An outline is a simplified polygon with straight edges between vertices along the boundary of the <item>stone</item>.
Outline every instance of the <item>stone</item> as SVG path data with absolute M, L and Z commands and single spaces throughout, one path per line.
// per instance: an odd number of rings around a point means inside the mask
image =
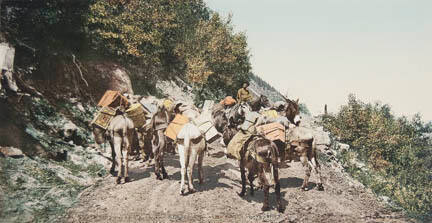
M 65 141 L 69 142 L 70 141 L 74 141 L 75 137 L 76 139 L 78 127 L 73 123 L 70 121 L 67 122 L 67 123 L 63 125 L 63 126 L 59 131 L 59 133 Z
M 0 153 L 4 155 L 3 156 L 7 157 L 18 158 L 24 157 L 24 155 L 22 151 L 20 149 L 12 147 L 0 147 Z
M 349 150 L 350 146 L 348 144 L 338 143 L 337 144 L 337 150 L 341 152 L 345 152 Z
M 81 104 L 83 103 L 78 102 L 76 106 L 78 110 L 82 112 L 86 112 L 86 111 L 83 105 Z
M 19 88 L 18 87 L 11 71 L 4 70 L 2 71 L 3 75 L 2 74 L 4 81 L 5 79 L 6 86 L 4 87 L 6 87 L 10 90 L 14 92 L 18 92 Z

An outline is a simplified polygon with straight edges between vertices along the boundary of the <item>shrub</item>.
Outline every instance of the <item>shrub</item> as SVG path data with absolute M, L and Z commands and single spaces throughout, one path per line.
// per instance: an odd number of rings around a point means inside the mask
M 415 115 L 412 121 L 405 117 L 396 118 L 392 113 L 389 105 L 377 103 L 363 103 L 353 95 L 349 95 L 348 104 L 343 106 L 337 114 L 324 116 L 322 125 L 342 142 L 350 145 L 352 151 L 358 154 L 360 159 L 369 165 L 369 173 L 353 174 L 359 176 L 361 181 L 372 188 L 377 193 L 391 197 L 395 202 L 406 210 L 410 215 L 426 221 L 432 219 L 432 150 L 430 142 L 426 136 L 432 132 L 431 124 L 425 124 L 421 119 L 421 115 Z M 369 175 L 373 179 L 365 179 L 364 175 Z

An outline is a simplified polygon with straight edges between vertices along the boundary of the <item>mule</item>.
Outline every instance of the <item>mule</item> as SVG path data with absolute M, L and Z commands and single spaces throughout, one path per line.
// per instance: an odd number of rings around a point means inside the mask
M 122 176 L 125 182 L 129 182 L 130 180 L 128 173 L 129 171 L 129 155 L 131 151 L 131 145 L 133 138 L 134 130 L 134 126 L 132 120 L 127 117 L 124 112 L 125 108 L 120 108 L 116 110 L 116 114 L 110 122 L 106 130 L 92 123 L 92 130 L 96 143 L 100 145 L 107 141 L 109 142 L 111 148 L 112 164 L 110 169 L 110 173 L 114 175 L 115 171 L 115 166 L 118 166 L 119 168 L 116 181 L 117 184 L 121 183 Z M 123 155 L 123 151 L 126 153 Z
M 202 169 L 204 154 L 207 148 L 207 145 L 204 137 L 201 133 L 198 127 L 191 123 L 187 123 L 181 129 L 177 136 L 177 144 L 180 162 L 181 168 L 181 177 L 180 194 L 183 195 L 186 193 L 184 188 L 186 173 L 188 176 L 188 192 L 191 193 L 195 192 L 192 176 L 193 176 L 193 171 L 196 159 L 198 158 L 198 175 L 200 185 L 204 182 L 203 167 Z
M 131 144 L 133 139 L 134 129 L 134 125 L 131 119 L 130 119 L 123 113 L 122 113 L 115 116 L 111 121 L 109 125 L 107 130 L 109 133 L 113 143 L 115 153 L 117 156 L 117 164 L 119 168 L 119 172 L 117 176 L 116 183 L 119 184 L 123 176 L 125 183 L 130 181 L 129 174 L 128 176 L 129 170 L 129 155 L 131 151 Z M 124 172 L 123 170 L 124 165 Z M 125 152 L 125 154 L 122 153 Z
M 263 187 L 264 197 L 263 205 L 261 209 L 262 211 L 266 211 L 270 210 L 269 203 L 269 190 L 272 180 L 274 181 L 277 205 L 277 210 L 282 213 L 284 210 L 281 199 L 278 161 L 280 150 L 272 141 L 260 136 L 254 136 L 245 142 L 240 152 L 241 159 L 239 161 L 242 184 L 242 190 L 238 195 L 242 197 L 246 194 L 246 168 L 248 172 L 247 179 L 249 180 L 250 188 L 250 195 L 254 196 L 254 180 L 258 177 L 260 185 Z M 224 141 L 228 144 L 237 131 L 236 128 L 226 126 L 224 136 Z M 269 177 L 265 172 L 271 172 L 273 176 Z
M 164 152 L 166 149 L 167 142 L 167 138 L 164 133 L 167 127 L 170 120 L 170 116 L 167 111 L 165 107 L 161 104 L 159 104 L 157 112 L 153 116 L 151 120 L 150 124 L 152 131 L 152 151 L 154 158 L 155 165 L 154 168 L 155 174 L 157 179 L 160 180 L 167 179 L 168 175 L 165 169 L 163 161 Z
M 321 191 L 324 190 L 321 173 L 320 172 L 321 168 L 317 158 L 316 141 L 313 135 L 310 130 L 304 127 L 295 127 L 290 129 L 289 129 L 286 135 L 287 139 L 287 146 L 284 159 L 289 161 L 291 160 L 300 161 L 305 169 L 305 175 L 303 183 L 301 187 L 302 190 L 308 190 L 308 184 L 312 169 L 318 176 L 318 180 L 317 189 Z
M 280 189 L 280 185 L 278 169 L 279 162 L 278 161 L 280 152 L 282 148 L 277 147 L 275 143 L 261 136 L 253 135 L 243 144 L 240 150 L 240 157 L 239 164 L 242 182 L 242 189 L 238 196 L 244 196 L 246 191 L 246 168 L 248 171 L 248 178 L 251 189 L 250 194 L 254 195 L 254 188 L 253 181 L 257 176 L 264 191 L 264 201 L 261 210 L 265 211 L 269 210 L 269 190 L 272 180 L 274 181 L 277 204 L 277 208 L 279 212 L 283 212 L 284 208 L 282 207 Z M 237 132 L 237 127 L 229 124 L 225 129 L 224 137 L 224 141 L 227 145 Z M 236 114 L 243 116 L 247 116 L 249 112 L 252 112 L 247 104 L 241 104 Z M 271 171 L 273 179 L 269 178 L 266 173 Z M 251 122 L 251 124 L 255 124 L 246 117 L 246 121 Z
M 104 144 L 107 142 L 109 143 L 111 150 L 111 166 L 110 171 L 109 171 L 111 175 L 114 175 L 115 171 L 115 166 L 116 154 L 114 148 L 113 142 L 110 137 L 107 131 L 101 127 L 93 123 L 91 123 L 90 127 L 91 129 L 96 143 L 99 148 Z M 104 151 L 105 153 L 105 148 Z

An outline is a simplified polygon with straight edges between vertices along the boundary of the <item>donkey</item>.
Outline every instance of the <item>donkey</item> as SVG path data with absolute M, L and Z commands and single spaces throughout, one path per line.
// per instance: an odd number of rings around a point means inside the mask
M 165 130 L 168 126 L 170 119 L 168 112 L 163 104 L 160 103 L 157 111 L 154 115 L 151 120 L 150 125 L 152 129 L 152 152 L 154 156 L 155 165 L 154 168 L 155 174 L 157 179 L 160 180 L 167 179 L 168 175 L 164 167 L 163 160 L 164 151 L 166 148 L 167 143 L 167 139 L 164 133 Z
M 204 182 L 203 167 L 202 169 L 204 154 L 207 149 L 207 143 L 205 139 L 205 134 L 200 131 L 199 127 L 194 124 L 194 120 L 196 120 L 200 115 L 199 111 L 190 106 L 188 106 L 182 103 L 177 103 L 173 109 L 175 113 L 180 113 L 185 116 L 189 118 L 190 122 L 184 125 L 180 131 L 177 136 L 177 146 L 180 160 L 181 168 L 181 179 L 180 194 L 185 196 L 185 191 L 184 187 L 186 174 L 188 177 L 188 192 L 192 193 L 196 192 L 193 186 L 193 169 L 197 158 L 198 160 L 197 166 L 198 168 L 198 175 L 200 185 Z
M 105 130 L 98 126 L 93 123 L 92 128 L 96 143 L 100 145 L 100 144 L 104 143 L 107 137 L 111 147 L 112 165 L 110 171 L 111 174 L 114 174 L 116 163 L 119 168 L 119 172 L 117 176 L 116 182 L 117 184 L 121 183 L 121 179 L 123 176 L 125 182 L 131 181 L 128 175 L 129 169 L 129 155 L 131 148 L 132 139 L 134 131 L 134 126 L 132 120 L 127 117 L 124 112 L 125 110 L 122 106 L 116 110 L 116 114 L 109 124 L 107 130 Z M 124 167 L 124 171 L 122 171 L 123 163 L 125 163 Z M 125 155 L 122 154 L 123 150 L 125 151 Z
M 254 188 L 253 181 L 257 176 L 264 190 L 264 202 L 261 211 L 269 211 L 269 190 L 272 179 L 268 179 L 266 172 L 273 172 L 273 179 L 275 183 L 275 190 L 277 202 L 277 208 L 280 213 L 284 211 L 281 200 L 279 175 L 278 170 L 278 159 L 281 152 L 281 148 L 277 147 L 275 143 L 261 136 L 254 135 L 245 142 L 240 151 L 240 156 L 239 165 L 241 174 L 242 186 L 242 191 L 237 195 L 244 196 L 246 191 L 246 168 L 248 171 L 248 178 L 251 189 L 250 194 L 254 196 Z M 237 132 L 237 129 L 231 125 L 230 125 L 225 128 L 224 137 L 224 141 L 227 145 Z M 242 105 L 239 110 L 242 115 L 250 111 L 248 106 Z
M 286 135 L 287 141 L 287 147 L 283 159 L 291 161 L 291 160 L 300 161 L 305 169 L 305 177 L 301 189 L 307 191 L 308 189 L 308 184 L 311 173 L 313 169 L 318 176 L 318 180 L 317 189 L 322 192 L 324 189 L 322 182 L 322 177 L 320 172 L 321 168 L 317 158 L 316 141 L 313 135 L 310 130 L 304 127 L 295 127 L 290 129 L 289 129 Z
M 110 137 L 107 131 L 101 127 L 93 123 L 91 123 L 90 127 L 92 131 L 95 141 L 98 147 L 100 148 L 100 145 L 104 144 L 107 140 L 110 145 L 111 151 L 111 158 L 112 164 L 110 170 L 110 174 L 113 175 L 114 175 L 115 171 L 115 166 L 116 154 L 114 148 L 113 142 Z
M 193 170 L 195 163 L 197 157 L 198 159 L 198 174 L 199 182 L 201 185 L 204 181 L 203 169 L 202 168 L 203 163 L 204 153 L 207 149 L 207 145 L 204 137 L 201 133 L 198 127 L 191 123 L 187 123 L 181 129 L 177 136 L 177 144 L 181 167 L 181 179 L 180 194 L 185 196 L 184 184 L 185 186 L 185 179 L 186 173 L 188 176 L 188 192 L 191 193 L 195 192 L 192 181 Z

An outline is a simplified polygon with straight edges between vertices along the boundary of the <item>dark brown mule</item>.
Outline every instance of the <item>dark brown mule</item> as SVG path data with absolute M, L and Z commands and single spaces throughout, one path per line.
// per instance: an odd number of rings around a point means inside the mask
M 246 189 L 246 168 L 248 171 L 248 178 L 251 189 L 250 194 L 254 196 L 254 188 L 253 181 L 257 176 L 264 191 L 264 202 L 262 207 L 262 211 L 266 211 L 270 210 L 269 203 L 269 190 L 272 180 L 267 177 L 266 172 L 273 172 L 273 179 L 275 183 L 275 189 L 277 204 L 277 208 L 280 213 L 284 211 L 281 200 L 280 188 L 280 184 L 278 172 L 278 165 L 279 149 L 273 142 L 260 136 L 254 136 L 247 141 L 240 151 L 241 160 L 239 162 L 242 184 L 242 190 L 238 195 L 242 197 L 245 195 Z M 224 141 L 228 143 L 236 133 L 236 129 L 227 127 L 226 130 L 227 134 L 224 134 Z
M 169 116 L 168 112 L 163 105 L 158 106 L 158 110 L 154 115 L 151 120 L 150 124 L 152 131 L 152 152 L 154 156 L 155 166 L 154 165 L 155 174 L 157 179 L 162 180 L 168 178 L 168 175 L 164 167 L 163 160 L 164 151 L 165 151 L 167 143 L 167 139 L 164 133 L 167 127 L 170 120 L 170 116 Z

